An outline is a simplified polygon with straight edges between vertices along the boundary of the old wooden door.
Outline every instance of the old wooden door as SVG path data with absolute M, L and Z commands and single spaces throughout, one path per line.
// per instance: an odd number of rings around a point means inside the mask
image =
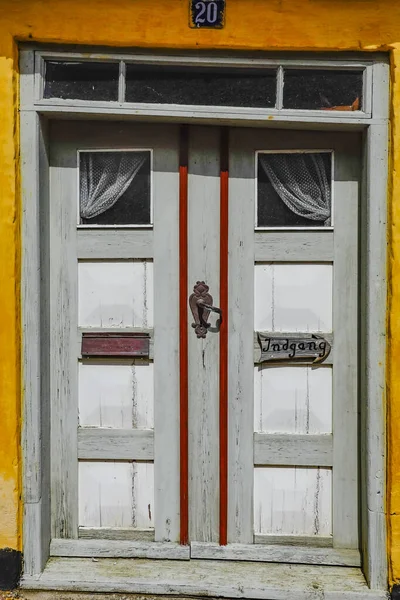
M 157 541 L 166 546 L 162 556 L 358 565 L 358 441 L 357 436 L 359 139 L 357 134 L 116 123 L 55 124 L 53 128 L 49 253 L 51 266 L 51 360 L 53 411 L 53 538 Z M 333 347 L 324 363 L 299 362 L 296 357 L 262 364 L 258 334 L 309 339 L 314 333 Z M 148 343 L 125 334 L 149 335 Z M 125 343 L 136 345 L 128 357 Z M 168 542 L 184 543 L 180 552 Z M 86 334 L 101 334 L 96 342 Z

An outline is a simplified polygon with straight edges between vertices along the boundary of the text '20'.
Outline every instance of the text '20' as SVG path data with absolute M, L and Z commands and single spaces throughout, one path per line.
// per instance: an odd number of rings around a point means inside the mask
M 190 27 L 195 28 L 221 28 L 224 26 L 225 8 L 225 0 L 190 0 L 189 6 L 190 16 Z

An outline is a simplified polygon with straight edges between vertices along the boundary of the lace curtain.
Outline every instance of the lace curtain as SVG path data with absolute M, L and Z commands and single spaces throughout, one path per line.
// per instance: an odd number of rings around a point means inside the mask
M 315 221 L 323 221 L 326 226 L 331 225 L 331 189 L 327 174 L 327 170 L 321 155 L 314 153 L 278 153 L 276 154 L 259 154 L 260 164 L 280 198 L 291 211 L 300 216 Z
M 80 156 L 80 217 L 86 219 L 91 219 L 103 213 L 112 207 L 130 186 L 133 180 L 146 160 L 146 152 L 83 152 Z

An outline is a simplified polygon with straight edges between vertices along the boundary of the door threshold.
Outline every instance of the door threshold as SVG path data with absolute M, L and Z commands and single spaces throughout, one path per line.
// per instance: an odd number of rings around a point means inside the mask
M 213 597 L 272 600 L 286 600 L 291 597 L 300 600 L 311 600 L 321 596 L 326 600 L 387 600 L 387 592 L 370 590 L 360 569 L 347 567 L 317 566 L 206 560 L 194 560 L 189 561 L 107 558 L 102 559 L 53 557 L 48 562 L 42 574 L 37 576 L 24 576 L 21 582 L 21 588 L 25 590 L 127 594 L 138 594 L 162 596 L 201 597 Z
M 194 559 L 207 559 L 237 561 L 266 562 L 298 564 L 306 564 L 334 566 L 357 567 L 361 567 L 361 558 L 359 550 L 348 549 L 322 548 L 296 545 L 268 544 L 230 544 L 223 546 L 214 543 L 192 542 L 191 547 L 190 557 Z
M 50 547 L 50 553 L 52 557 L 85 558 L 129 558 L 187 560 L 194 559 L 205 559 L 252 562 L 266 562 L 298 564 L 307 564 L 332 566 L 361 567 L 360 551 L 352 549 L 343 549 L 295 545 L 269 544 L 229 544 L 225 547 L 215 543 L 192 542 L 187 546 L 174 543 L 119 540 L 93 539 L 52 539 Z

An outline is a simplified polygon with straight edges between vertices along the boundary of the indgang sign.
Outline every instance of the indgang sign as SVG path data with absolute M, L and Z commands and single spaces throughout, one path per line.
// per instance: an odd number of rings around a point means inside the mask
M 318 334 L 295 336 L 280 334 L 266 334 L 258 332 L 258 339 L 261 349 L 261 355 L 260 362 L 279 361 L 283 361 L 290 362 L 294 361 L 309 362 L 316 364 L 324 362 L 330 354 L 331 346 L 327 340 Z

